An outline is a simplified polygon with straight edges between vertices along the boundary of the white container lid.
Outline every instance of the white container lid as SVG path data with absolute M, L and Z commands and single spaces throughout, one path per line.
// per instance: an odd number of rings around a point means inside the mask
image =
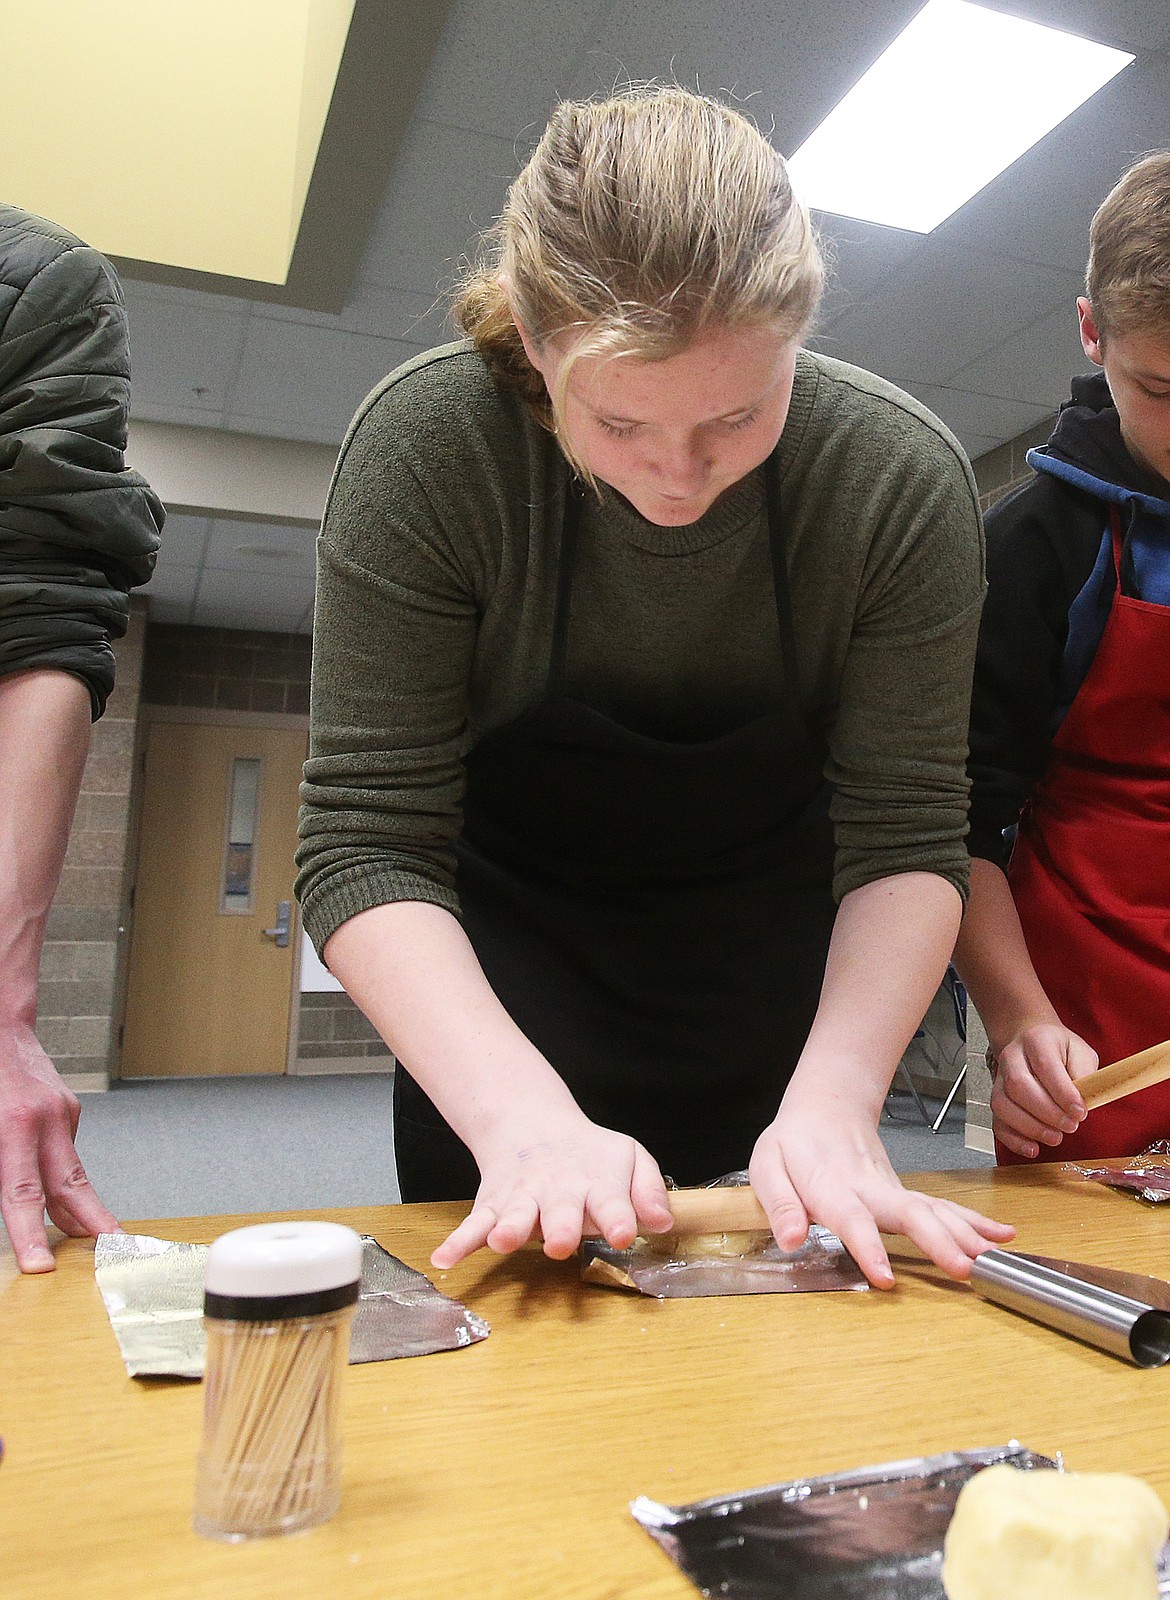
M 225 1233 L 211 1245 L 206 1263 L 205 1289 L 208 1293 L 239 1298 L 253 1298 L 308 1294 L 339 1288 L 359 1281 L 361 1274 L 362 1244 L 359 1235 L 348 1227 L 323 1221 L 290 1221 L 249 1226 Z

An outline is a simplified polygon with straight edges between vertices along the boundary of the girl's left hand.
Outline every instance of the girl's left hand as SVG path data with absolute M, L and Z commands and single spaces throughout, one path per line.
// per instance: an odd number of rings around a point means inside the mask
M 752 1186 L 769 1217 L 778 1244 L 785 1250 L 799 1249 L 813 1220 L 832 1231 L 844 1244 L 875 1288 L 892 1288 L 895 1282 L 881 1233 L 903 1235 L 914 1241 L 931 1260 L 955 1279 L 968 1279 L 974 1257 L 1013 1238 L 1016 1230 L 955 1203 L 905 1189 L 890 1163 L 874 1123 L 856 1110 L 822 1103 L 811 1107 L 785 1104 L 756 1143 L 749 1170 Z

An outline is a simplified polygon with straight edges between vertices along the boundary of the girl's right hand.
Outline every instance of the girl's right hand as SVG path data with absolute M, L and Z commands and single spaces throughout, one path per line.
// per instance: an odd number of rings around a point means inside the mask
M 1060 1025 L 1047 1024 L 1034 1025 L 1018 1034 L 998 1054 L 991 1099 L 994 1136 L 1011 1151 L 1029 1160 L 1038 1156 L 1040 1145 L 1058 1146 L 1066 1134 L 1074 1132 L 1088 1113 L 1076 1086 L 1076 1080 L 1097 1069 L 1099 1057 L 1082 1038 Z
M 574 1107 L 553 1120 L 545 1116 L 536 1127 L 525 1118 L 508 1119 L 474 1151 L 482 1179 L 471 1213 L 432 1254 L 432 1265 L 447 1270 L 485 1245 L 501 1254 L 512 1253 L 535 1237 L 543 1238 L 545 1255 L 564 1260 L 575 1252 L 584 1236 L 602 1236 L 614 1249 L 628 1248 L 639 1232 L 668 1232 L 672 1224 L 663 1178 L 652 1156 L 634 1139 L 592 1122 Z

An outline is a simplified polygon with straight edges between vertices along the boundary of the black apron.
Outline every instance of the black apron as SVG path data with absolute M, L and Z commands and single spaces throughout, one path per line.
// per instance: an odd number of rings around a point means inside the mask
M 466 791 L 457 881 L 466 932 L 491 986 L 516 1024 L 553 1065 L 589 1118 L 638 1138 L 676 1182 L 689 1185 L 747 1165 L 755 1140 L 775 1114 L 815 1015 L 835 911 L 831 887 L 834 854 L 823 739 L 809 733 L 801 702 L 775 458 L 766 464 L 767 510 L 783 681 L 769 711 L 717 738 L 691 743 L 649 738 L 574 696 L 565 676 L 580 501 L 575 489 L 567 492 L 553 639 L 545 693 L 527 712 L 485 736 L 466 757 Z M 394 1099 L 396 1159 L 403 1201 L 474 1198 L 479 1182 L 474 1160 L 416 1083 L 398 1067 Z

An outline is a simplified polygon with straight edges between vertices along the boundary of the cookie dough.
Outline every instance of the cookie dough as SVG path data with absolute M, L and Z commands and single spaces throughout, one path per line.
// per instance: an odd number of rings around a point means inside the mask
M 1039 1600 L 1042 1596 L 1067 1600 L 1158 1600 L 1157 1556 L 1168 1532 L 1168 1515 L 1158 1495 L 1141 1479 L 1121 1474 L 1078 1474 L 1039 1469 L 1024 1471 L 1003 1463 L 979 1471 L 961 1490 L 945 1542 L 942 1574 L 947 1600 Z
M 638 1242 L 654 1253 L 673 1259 L 694 1259 L 700 1257 L 722 1257 L 741 1258 L 761 1253 L 772 1240 L 771 1231 L 764 1230 L 700 1233 L 685 1233 L 674 1231 L 666 1234 L 645 1236 Z

